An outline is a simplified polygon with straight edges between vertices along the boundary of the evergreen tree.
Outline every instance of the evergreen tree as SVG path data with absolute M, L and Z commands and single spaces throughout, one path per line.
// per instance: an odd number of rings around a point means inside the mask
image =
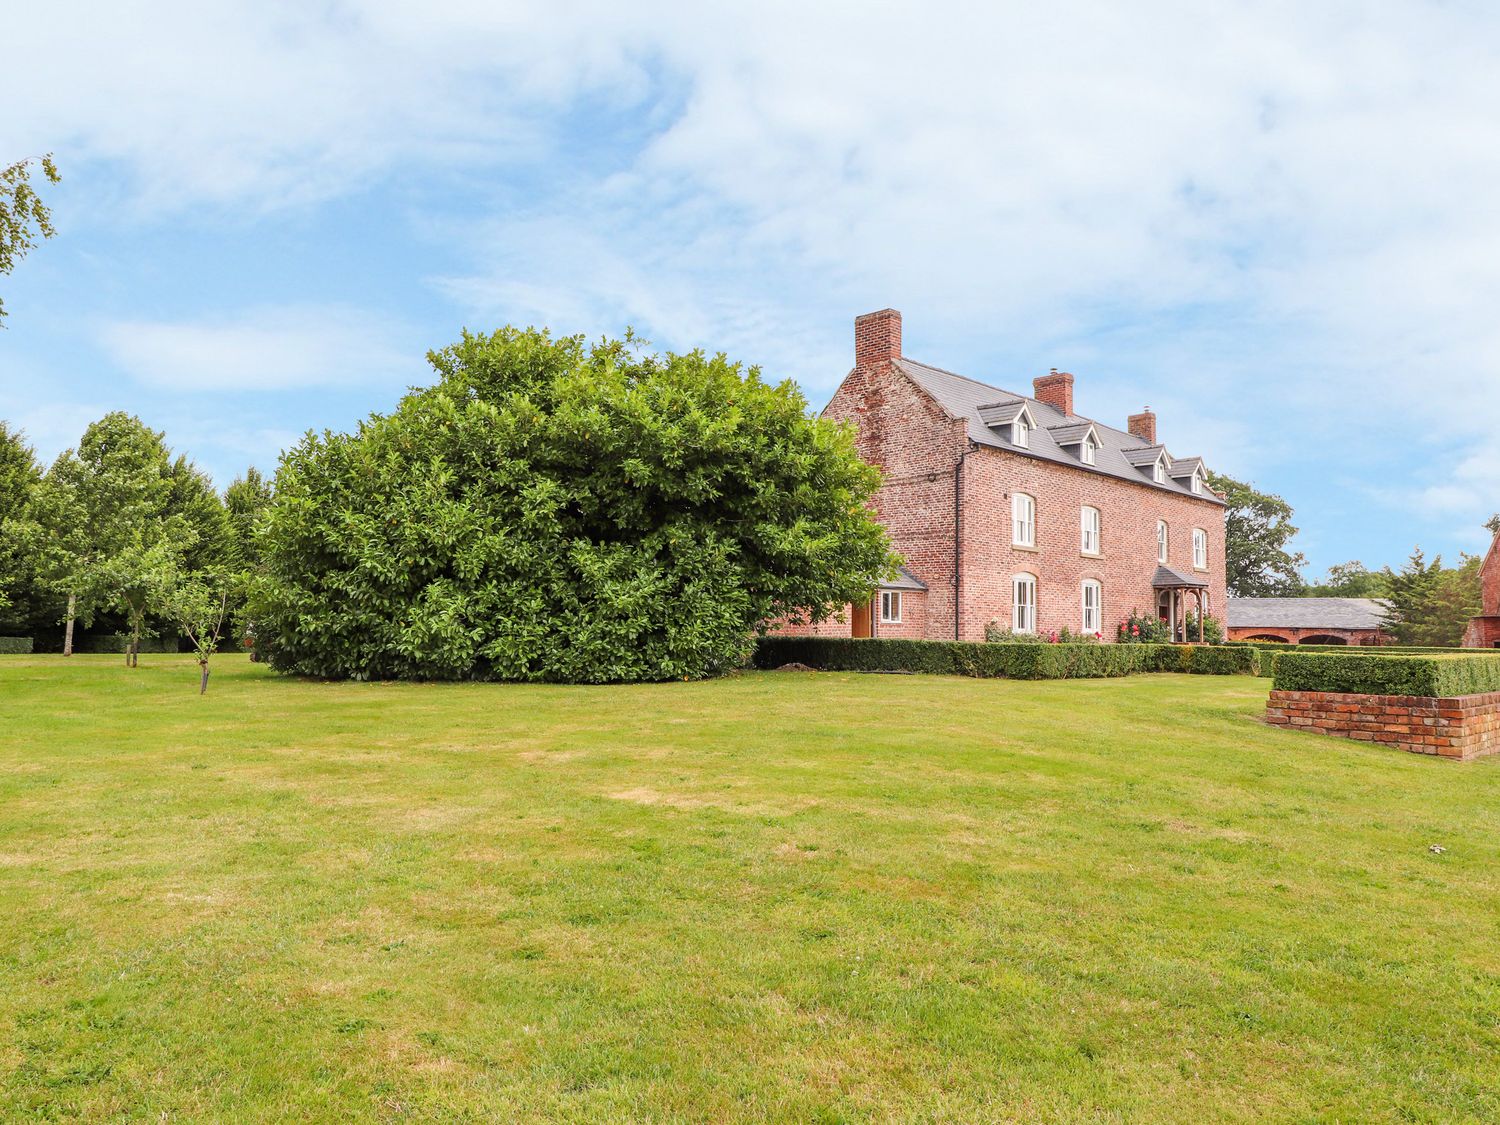
M 1389 628 L 1401 644 L 1440 647 L 1457 646 L 1471 617 L 1478 613 L 1480 602 L 1479 558 L 1465 554 L 1458 569 L 1444 569 L 1440 555 L 1428 563 L 1418 546 L 1399 572 L 1384 568 L 1386 596 L 1391 605 Z

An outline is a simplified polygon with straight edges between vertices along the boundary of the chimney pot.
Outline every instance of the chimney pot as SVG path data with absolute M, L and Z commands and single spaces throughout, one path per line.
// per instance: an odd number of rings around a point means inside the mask
M 1127 423 L 1128 432 L 1144 441 L 1148 445 L 1157 445 L 1156 428 L 1156 415 L 1147 406 L 1142 413 L 1129 416 Z
M 1033 382 L 1035 400 L 1050 405 L 1070 416 L 1074 414 L 1073 400 L 1074 377 L 1071 373 L 1059 372 L 1054 367 L 1048 375 L 1035 378 Z
M 902 353 L 902 320 L 900 311 L 889 308 L 855 317 L 855 363 L 857 367 L 865 367 L 898 359 Z

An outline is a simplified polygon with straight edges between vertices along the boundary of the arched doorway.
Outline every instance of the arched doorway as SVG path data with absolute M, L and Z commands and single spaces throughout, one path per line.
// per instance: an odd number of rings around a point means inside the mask
M 1270 634 L 1255 634 L 1245 638 L 1245 640 L 1255 642 L 1263 642 L 1280 643 L 1285 644 L 1290 643 L 1288 637 Z
M 1339 636 L 1314 634 L 1302 638 L 1298 643 L 1306 645 L 1348 645 L 1347 639 Z

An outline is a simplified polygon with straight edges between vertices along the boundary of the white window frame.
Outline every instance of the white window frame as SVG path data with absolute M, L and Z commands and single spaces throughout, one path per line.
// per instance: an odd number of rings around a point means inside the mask
M 1170 531 L 1168 523 L 1163 520 L 1157 520 L 1157 555 L 1159 564 L 1166 565 L 1168 561 Z
M 1037 630 L 1037 616 L 1038 582 L 1036 576 L 1028 572 L 1014 574 L 1012 580 L 1012 630 L 1017 633 L 1035 634 Z M 1022 595 L 1023 590 L 1029 590 L 1029 600 L 1023 600 Z
M 1099 509 L 1088 505 L 1082 505 L 1080 511 L 1080 550 L 1083 555 L 1102 555 L 1102 516 Z
M 1166 483 L 1167 470 L 1163 459 L 1158 458 L 1154 464 L 1153 471 L 1153 479 L 1155 483 L 1162 484 Z
M 1102 633 L 1102 583 L 1097 580 L 1087 579 L 1082 582 L 1080 588 L 1082 630 L 1085 634 Z M 1093 604 L 1090 605 L 1090 593 L 1093 593 Z
M 1029 434 L 1032 427 L 1026 417 L 1023 415 L 1016 418 L 1012 425 L 1012 441 L 1014 445 L 1024 448 L 1029 448 Z
M 902 624 L 902 602 L 901 591 L 885 590 L 880 592 L 880 613 L 879 620 L 881 624 Z
M 1202 479 L 1198 472 L 1195 470 L 1190 480 L 1190 489 L 1195 494 L 1201 494 L 1203 483 Z
M 1034 548 L 1036 544 L 1036 501 L 1032 495 L 1016 491 L 1012 496 L 1012 546 Z
M 1207 533 L 1204 528 L 1194 528 L 1192 537 L 1193 551 L 1193 564 L 1195 569 L 1204 570 L 1208 569 L 1208 556 Z
M 1080 448 L 1080 458 L 1083 463 L 1089 465 L 1096 465 L 1097 445 L 1091 434 L 1085 436 Z

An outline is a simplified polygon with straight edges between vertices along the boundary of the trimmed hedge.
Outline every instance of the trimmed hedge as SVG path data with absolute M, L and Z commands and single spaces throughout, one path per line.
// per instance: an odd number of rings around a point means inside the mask
M 1484 652 L 1484 649 L 1467 649 L 1455 647 L 1382 645 L 1357 646 L 1353 645 L 1308 645 L 1304 644 L 1257 641 L 1231 641 L 1223 643 L 1227 647 L 1254 647 L 1264 652 L 1311 652 L 1315 653 L 1402 654 L 1461 655 Z
M 980 678 L 1053 679 L 1118 677 L 1143 672 L 1190 672 L 1198 674 L 1254 674 L 1258 656 L 1253 649 L 1228 650 L 1211 647 L 1145 644 L 1050 644 L 958 642 L 897 639 L 868 639 L 769 636 L 758 639 L 753 664 L 765 670 L 793 662 L 828 671 L 870 671 L 960 675 Z
M 81 654 L 124 654 L 129 641 L 128 636 L 116 634 L 87 637 L 81 639 L 75 643 L 74 652 Z M 142 637 L 138 652 L 145 654 L 177 653 L 181 651 L 181 639 L 171 635 L 170 637 Z
M 0 654 L 11 654 L 26 655 L 33 653 L 33 637 L 18 637 L 0 636 Z
M 1255 648 L 1230 648 L 1222 646 L 1192 646 L 1185 649 L 1189 655 L 1188 671 L 1197 674 L 1224 675 L 1258 675 L 1260 668 L 1260 653 Z
M 1260 676 L 1273 679 L 1279 659 L 1289 654 L 1312 654 L 1359 655 L 1377 657 L 1412 655 L 1452 656 L 1465 658 L 1493 654 L 1490 650 L 1409 646 L 1348 646 L 1284 644 L 1268 642 L 1226 642 L 1223 647 L 1254 648 L 1260 652 Z
M 1431 697 L 1443 697 L 1500 691 L 1500 654 L 1475 657 L 1285 653 L 1275 663 L 1274 688 L 1278 690 Z

